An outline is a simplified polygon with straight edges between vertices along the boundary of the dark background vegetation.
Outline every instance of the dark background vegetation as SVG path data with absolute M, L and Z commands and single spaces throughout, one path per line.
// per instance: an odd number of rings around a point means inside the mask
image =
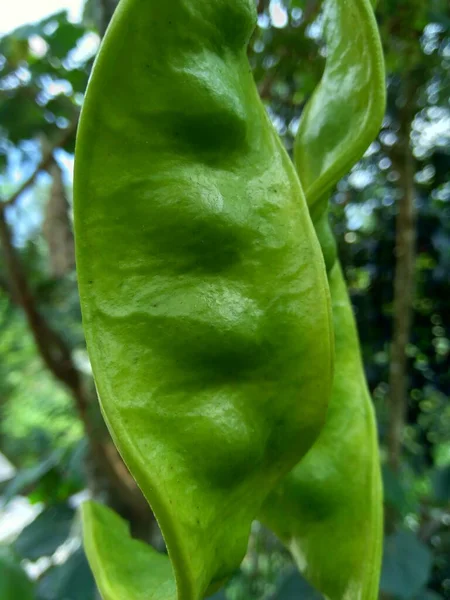
M 110 441 L 99 414 L 80 321 L 71 224 L 71 174 L 76 126 L 95 49 L 114 9 L 114 0 L 88 0 L 82 24 L 69 22 L 65 12 L 0 37 L 0 452 L 16 469 L 0 478 L 0 599 L 5 600 L 93 600 L 97 594 L 80 543 L 80 526 L 76 508 L 86 491 L 108 503 L 130 520 L 134 534 L 161 547 L 162 542 L 151 514 Z M 386 533 L 381 598 L 396 600 L 436 600 L 450 598 L 450 249 L 450 11 L 448 0 L 381 0 L 377 12 L 387 65 L 388 107 L 381 133 L 349 175 L 339 183 L 333 196 L 331 214 L 359 326 L 367 375 L 377 414 L 385 489 Z M 264 0 L 259 3 L 259 23 L 248 52 L 258 86 L 273 122 L 290 150 L 303 106 L 321 77 L 325 54 L 321 38 L 321 3 L 317 0 Z M 247 557 L 221 596 L 231 600 L 321 598 L 294 573 L 288 554 L 271 534 L 254 522 Z M 27 524 L 22 530 L 14 526 L 23 516 Z M 330 552 L 338 552 L 330 536 Z

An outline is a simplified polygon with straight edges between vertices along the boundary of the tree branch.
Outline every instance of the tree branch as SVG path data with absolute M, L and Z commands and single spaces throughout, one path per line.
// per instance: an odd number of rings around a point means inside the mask
M 23 192 L 34 183 L 35 180 L 41 171 L 47 170 L 53 160 L 53 154 L 56 149 L 64 147 L 68 141 L 76 131 L 78 123 L 78 119 L 75 119 L 50 148 L 43 152 L 43 155 L 35 170 L 8 199 L 0 203 L 0 212 L 3 212 L 6 207 L 14 204 Z
M 393 471 L 398 471 L 401 463 L 402 440 L 406 417 L 408 392 L 408 368 L 406 351 L 410 338 L 413 314 L 415 253 L 416 231 L 414 171 L 414 161 L 410 141 L 410 136 L 413 114 L 411 108 L 412 99 L 411 94 L 407 94 L 404 108 L 400 114 L 400 136 L 398 154 L 393 149 L 391 156 L 393 164 L 400 176 L 399 183 L 402 194 L 399 201 L 396 223 L 396 240 L 395 253 L 396 259 L 394 285 L 393 318 L 393 327 L 389 378 L 390 400 L 390 412 L 387 438 L 389 463 Z
M 80 374 L 73 361 L 70 349 L 66 343 L 56 331 L 51 328 L 38 309 L 36 301 L 31 291 L 20 260 L 12 241 L 12 235 L 5 218 L 4 210 L 0 210 L 0 239 L 12 299 L 23 309 L 31 332 L 37 348 L 46 366 L 54 376 L 68 388 L 75 402 L 76 408 L 83 425 L 96 459 L 100 461 L 102 466 L 123 504 L 130 507 L 144 519 L 149 518 L 150 512 L 148 506 L 136 484 L 124 465 L 110 439 L 104 435 L 99 436 L 91 420 L 89 409 L 91 404 Z
M 0 240 L 3 250 L 5 265 L 13 298 L 17 300 L 24 311 L 31 331 L 36 344 L 45 364 L 54 375 L 58 379 L 71 389 L 78 389 L 80 385 L 79 374 L 72 361 L 70 352 L 64 341 L 50 328 L 37 309 L 36 304 L 30 290 L 15 249 L 12 242 L 11 232 L 5 218 L 4 211 L 0 211 Z
M 81 375 L 75 364 L 69 347 L 59 333 L 52 328 L 40 312 L 29 285 L 17 251 L 12 241 L 12 235 L 5 217 L 5 209 L 13 205 L 25 190 L 32 186 L 40 172 L 48 169 L 54 159 L 55 150 L 64 147 L 76 132 L 78 121 L 78 114 L 52 146 L 42 149 L 42 158 L 32 173 L 9 198 L 0 202 L 0 243 L 2 247 L 7 276 L 5 290 L 13 303 L 23 309 L 36 346 L 43 361 L 54 377 L 65 385 L 70 391 L 90 445 L 92 462 L 100 472 L 106 475 L 107 486 L 112 504 L 122 515 L 128 517 L 132 524 L 150 525 L 154 523 L 154 518 L 148 505 L 137 485 L 124 464 L 106 430 L 98 432 L 90 407 L 98 408 Z M 117 0 L 101 0 L 104 8 L 105 28 L 117 3 Z M 144 536 L 141 531 L 136 531 L 138 535 Z

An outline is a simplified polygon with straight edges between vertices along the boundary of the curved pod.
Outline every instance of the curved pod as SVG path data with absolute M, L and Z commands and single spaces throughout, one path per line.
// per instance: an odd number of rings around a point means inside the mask
M 296 137 L 294 161 L 301 180 L 311 214 L 315 215 L 327 206 L 327 195 L 340 178 L 360 159 L 370 143 L 378 134 L 385 111 L 385 72 L 380 38 L 374 13 L 370 0 L 326 0 L 324 8 L 324 30 L 327 47 L 327 58 L 323 76 L 312 97 L 303 112 Z
M 232 573 L 244 555 L 251 522 L 271 488 L 309 450 L 323 426 L 331 384 L 333 347 L 328 287 L 322 256 L 297 176 L 259 100 L 245 52 L 255 21 L 254 0 L 172 0 L 122 0 L 103 42 L 88 88 L 77 140 L 75 176 L 75 221 L 78 275 L 85 332 L 102 411 L 118 449 L 152 507 L 163 532 L 172 564 L 144 545 L 124 537 L 126 526 L 107 509 L 91 504 L 84 509 L 85 546 L 104 599 L 117 600 L 146 598 L 201 599 Z
M 328 221 L 328 194 L 339 178 L 358 160 L 379 131 L 385 107 L 384 67 L 380 42 L 372 7 L 368 0 L 327 0 L 325 7 L 325 33 L 328 49 L 325 71 L 321 82 L 303 113 L 295 143 L 295 162 L 326 262 L 331 296 L 335 343 L 335 368 L 332 392 L 326 424 L 313 448 L 273 492 L 265 503 L 262 512 L 263 520 L 274 529 L 290 548 L 300 569 L 311 583 L 330 600 L 375 600 L 378 596 L 382 541 L 382 492 L 375 415 L 365 379 L 356 326 L 343 275 L 336 254 L 336 245 Z

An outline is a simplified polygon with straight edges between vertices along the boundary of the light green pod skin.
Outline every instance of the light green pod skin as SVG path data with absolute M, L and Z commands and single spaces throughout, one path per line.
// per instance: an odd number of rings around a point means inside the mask
M 329 274 L 335 332 L 335 372 L 333 390 L 326 424 L 318 440 L 311 450 L 269 497 L 264 505 L 263 521 L 270 526 L 289 547 L 300 570 L 311 583 L 329 600 L 375 600 L 378 596 L 382 541 L 382 496 L 375 417 L 365 379 L 354 317 L 340 265 L 336 262 Z
M 328 286 L 323 258 L 296 172 L 267 116 L 256 90 L 245 52 L 256 18 L 253 0 L 122 0 L 103 42 L 88 87 L 77 139 L 74 194 L 78 276 L 86 340 L 104 416 L 118 449 L 152 507 L 164 535 L 172 565 L 148 547 L 125 537 L 126 526 L 107 509 L 90 503 L 84 507 L 84 532 L 87 555 L 105 600 L 171 599 L 198 600 L 223 582 L 238 566 L 245 553 L 250 525 L 269 491 L 309 450 L 324 424 L 332 379 L 333 340 Z
M 355 321 L 341 268 L 337 259 L 335 242 L 328 223 L 327 201 L 331 186 L 359 159 L 380 128 L 385 108 L 384 68 L 379 38 L 371 4 L 365 0 L 327 0 L 325 14 L 325 32 L 328 45 L 328 54 L 324 76 L 302 118 L 295 144 L 295 163 L 306 194 L 308 203 L 327 266 L 331 297 L 335 340 L 335 370 L 332 394 L 326 424 L 314 447 L 269 497 L 262 512 L 262 519 L 275 531 L 291 550 L 299 568 L 313 585 L 330 600 L 376 600 L 378 595 L 382 542 L 382 490 L 376 424 L 373 408 L 366 382 Z
M 320 82 L 302 114 L 295 142 L 294 162 L 301 181 L 311 214 L 315 217 L 326 209 L 329 192 L 334 186 L 362 156 L 371 142 L 378 135 L 385 110 L 385 71 L 381 43 L 373 7 L 377 1 L 363 0 L 326 0 L 324 8 L 324 31 L 327 44 L 327 58 L 324 72 Z

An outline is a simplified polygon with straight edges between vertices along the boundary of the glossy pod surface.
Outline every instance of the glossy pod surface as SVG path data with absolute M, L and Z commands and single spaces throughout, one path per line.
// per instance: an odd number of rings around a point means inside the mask
M 290 548 L 300 569 L 314 586 L 330 600 L 376 600 L 378 596 L 382 541 L 382 495 L 376 423 L 362 363 L 356 326 L 327 213 L 328 196 L 333 185 L 361 156 L 380 128 L 385 106 L 384 69 L 380 42 L 371 5 L 367 0 L 327 0 L 325 7 L 325 33 L 328 49 L 325 72 L 320 85 L 303 113 L 295 143 L 295 162 L 326 262 L 331 296 L 335 342 L 335 368 L 332 394 L 326 424 L 313 448 L 267 499 L 262 512 L 262 519 L 277 532 Z
M 296 137 L 294 161 L 302 182 L 310 211 L 314 212 L 327 205 L 327 195 L 340 178 L 360 159 L 370 143 L 378 134 L 385 109 L 385 74 L 381 43 L 372 4 L 369 0 L 324 0 L 324 29 L 327 46 L 327 56 L 325 69 L 321 81 L 303 112 Z
M 163 531 L 174 573 L 167 558 L 126 537 L 125 525 L 107 509 L 88 503 L 84 511 L 86 549 L 104 600 L 201 599 L 237 568 L 245 552 L 250 524 L 270 490 L 312 446 L 324 423 L 331 386 L 333 347 L 328 288 L 323 260 L 297 175 L 259 100 L 245 52 L 255 21 L 254 0 L 122 0 L 106 35 L 88 87 L 77 140 L 75 176 L 75 221 L 79 285 L 86 338 L 103 413 L 118 449 L 152 507 Z

